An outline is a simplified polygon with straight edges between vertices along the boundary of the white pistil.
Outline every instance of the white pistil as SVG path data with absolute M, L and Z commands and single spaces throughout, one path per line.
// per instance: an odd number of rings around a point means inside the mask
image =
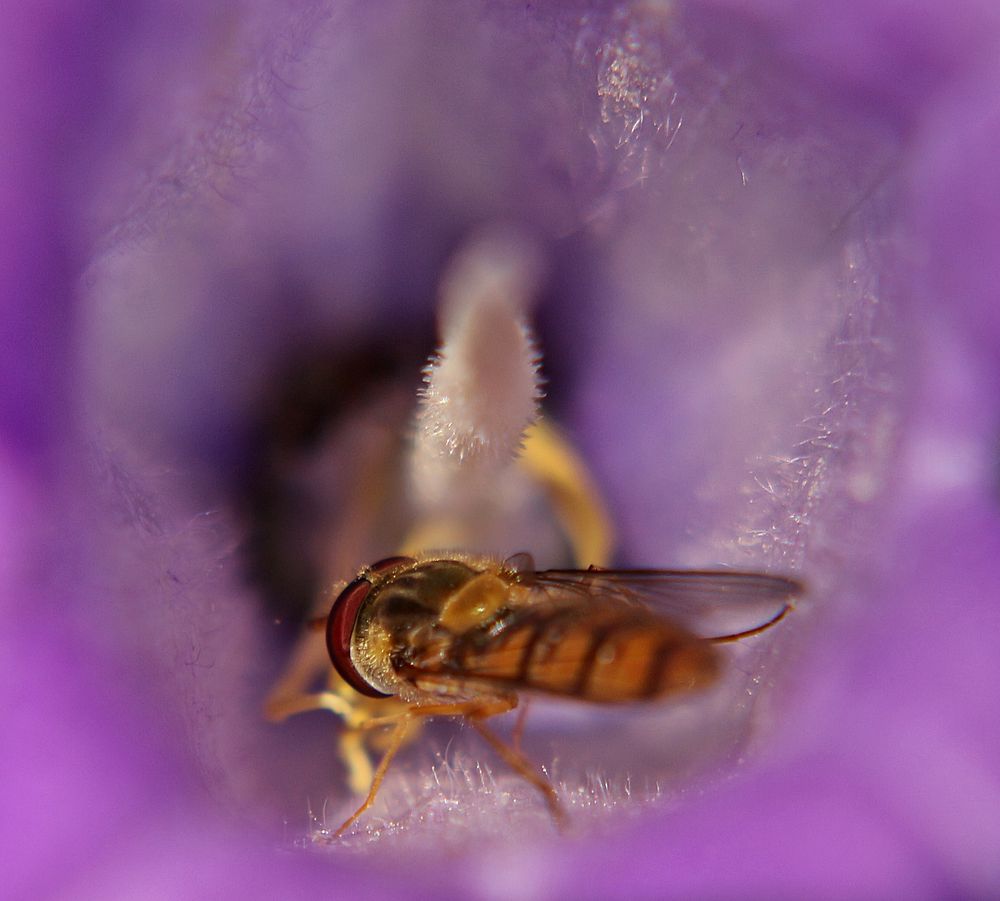
M 541 260 L 535 247 L 515 232 L 492 230 L 472 239 L 451 262 L 441 283 L 440 318 L 442 345 L 425 370 L 426 383 L 421 392 L 411 470 L 411 485 L 419 503 L 435 505 L 461 486 L 466 493 L 475 483 L 485 484 L 517 457 L 526 429 L 536 420 L 541 396 L 538 352 L 525 317 L 542 276 Z

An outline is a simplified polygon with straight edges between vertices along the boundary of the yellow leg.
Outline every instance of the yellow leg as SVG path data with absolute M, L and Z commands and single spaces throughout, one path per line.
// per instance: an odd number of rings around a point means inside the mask
M 382 736 L 371 739 L 361 731 L 377 726 L 395 723 L 404 705 L 394 701 L 372 701 L 357 694 L 331 669 L 328 679 L 328 687 L 325 691 L 284 693 L 274 690 L 264 704 L 264 717 L 273 722 L 280 722 L 293 715 L 321 710 L 332 713 L 344 722 L 344 727 L 338 735 L 338 751 L 347 771 L 347 780 L 352 793 L 364 794 L 372 783 L 374 772 L 368 744 L 372 740 L 378 747 L 382 742 Z M 396 710 L 393 716 L 377 718 L 372 717 L 372 709 Z M 412 737 L 412 731 L 406 738 Z
M 334 838 L 339 837 L 373 804 L 389 766 L 400 748 L 408 732 L 409 721 L 403 716 L 398 721 L 392 734 L 389 746 L 383 756 L 374 774 L 368 794 L 360 807 L 335 831 Z
M 517 464 L 539 483 L 550 499 L 562 530 L 569 540 L 576 565 L 582 568 L 609 565 L 613 543 L 613 530 L 597 487 L 581 457 L 557 429 L 544 419 L 528 429 Z M 401 553 L 413 555 L 434 547 L 445 547 L 461 544 L 465 524 L 459 519 L 445 517 L 417 522 L 402 543 Z
M 510 768 L 541 792 L 558 827 L 565 828 L 567 817 L 554 788 L 545 777 L 538 773 L 527 758 L 517 750 L 508 746 L 481 722 L 486 718 L 511 710 L 517 703 L 516 698 L 494 698 L 484 700 L 416 706 L 394 717 L 383 717 L 369 720 L 361 725 L 362 730 L 391 724 L 394 726 L 389 745 L 375 771 L 369 791 L 364 802 L 336 831 L 335 837 L 339 837 L 373 804 L 391 762 L 406 739 L 415 720 L 439 716 L 464 716 L 476 730 Z
M 348 722 L 354 717 L 355 709 L 346 699 L 331 691 L 324 691 L 270 700 L 265 707 L 265 717 L 272 722 L 280 722 L 293 715 L 320 710 L 324 710 L 333 713 Z
M 542 420 L 528 430 L 519 464 L 541 484 L 550 497 L 563 530 L 569 538 L 577 565 L 582 568 L 592 565 L 605 567 L 609 563 L 613 540 L 610 521 L 601 499 L 600 494 L 583 461 L 569 443 L 553 426 Z
M 338 743 L 340 756 L 347 769 L 347 779 L 350 790 L 356 795 L 362 794 L 373 784 L 374 772 L 368 750 L 365 744 L 365 735 L 354 729 L 346 729 L 339 734 Z
M 530 697 L 524 700 L 519 709 L 512 733 L 512 737 L 511 744 L 514 750 L 520 753 L 521 749 L 521 743 L 525 726 L 527 714 L 530 706 Z
M 324 710 L 334 714 L 344 720 L 345 726 L 338 736 L 339 755 L 347 770 L 347 781 L 352 792 L 360 794 L 365 792 L 373 780 L 373 769 L 368 750 L 365 744 L 365 735 L 358 730 L 370 722 L 365 717 L 365 713 L 352 701 L 330 690 L 270 700 L 265 708 L 265 715 L 271 722 L 279 722 L 293 715 L 320 710 Z
M 538 773 L 524 755 L 506 744 L 482 722 L 478 718 L 470 717 L 470 723 L 505 762 L 518 774 L 541 792 L 559 829 L 564 830 L 568 823 L 568 819 L 554 788 L 546 778 Z

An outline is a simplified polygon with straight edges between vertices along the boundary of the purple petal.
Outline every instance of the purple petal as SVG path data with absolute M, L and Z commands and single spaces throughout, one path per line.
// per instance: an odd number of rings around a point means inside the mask
M 999 888 L 1000 793 L 996 587 L 1000 584 L 995 459 L 1000 214 L 995 3 L 717 3 L 683 8 L 567 6 L 246 4 L 219 11 L 48 2 L 9 10 L 0 33 L 0 256 L 4 302 L 0 337 L 0 512 L 2 602 L 4 874 L 11 895 L 228 894 L 463 892 L 590 896 L 678 895 L 989 896 Z M 329 791 L 328 733 L 303 722 L 276 731 L 261 724 L 257 706 L 280 660 L 233 552 L 241 538 L 221 488 L 277 361 L 305 337 L 325 333 L 342 352 L 364 339 L 426 331 L 443 263 L 476 224 L 509 218 L 538 234 L 554 260 L 553 296 L 539 314 L 549 356 L 552 402 L 577 434 L 609 497 L 631 562 L 726 562 L 802 569 L 815 591 L 779 638 L 755 742 L 735 772 L 705 772 L 661 809 L 602 820 L 603 835 L 464 844 L 461 860 L 427 851 L 446 835 L 428 821 L 424 846 L 386 838 L 354 857 L 289 851 L 282 816 L 297 836 L 307 815 L 294 804 Z M 464 812 L 496 838 L 506 822 L 473 800 Z

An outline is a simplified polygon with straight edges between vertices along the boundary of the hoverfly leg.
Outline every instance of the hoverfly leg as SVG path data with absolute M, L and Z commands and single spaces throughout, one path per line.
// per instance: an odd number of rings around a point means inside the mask
M 602 567 L 610 559 L 614 536 L 610 518 L 596 484 L 580 455 L 561 432 L 543 418 L 527 430 L 518 465 L 536 479 L 550 499 L 557 519 L 570 544 L 577 565 L 582 567 L 593 562 Z
M 509 746 L 484 724 L 485 719 L 509 711 L 519 703 L 515 696 L 507 697 L 486 698 L 451 704 L 425 705 L 411 709 L 411 715 L 424 717 L 433 716 L 464 716 L 472 726 L 511 769 L 536 788 L 543 796 L 557 826 L 561 831 L 568 825 L 568 819 L 554 788 L 548 780 L 536 771 L 532 764 L 519 750 Z
M 529 760 L 521 753 L 505 743 L 477 717 L 470 715 L 469 720 L 471 724 L 500 757 L 519 775 L 540 791 L 544 798 L 558 829 L 563 832 L 568 824 L 568 818 L 555 790 L 549 781 L 535 770 Z
M 280 722 L 293 715 L 320 710 L 332 713 L 344 721 L 345 727 L 338 736 L 338 753 L 347 770 L 349 786 L 355 794 L 365 793 L 373 778 L 373 768 L 361 729 L 366 727 L 371 719 L 364 719 L 364 714 L 355 702 L 332 690 L 313 692 L 280 698 L 269 698 L 264 709 L 265 717 L 272 722 Z
M 338 838 L 373 804 L 389 766 L 409 733 L 410 719 L 408 715 L 398 717 L 387 748 L 374 772 L 368 794 L 359 808 L 338 828 L 333 837 Z
M 330 690 L 281 698 L 269 699 L 264 708 L 264 715 L 269 721 L 277 723 L 297 714 L 319 710 L 325 710 L 333 713 L 346 721 L 350 718 L 354 710 L 353 706 L 345 699 Z
M 368 718 L 357 726 L 357 729 L 363 731 L 369 731 L 395 725 L 400 718 L 401 714 L 393 714 L 385 716 L 375 717 Z
M 530 705 L 530 698 L 525 698 L 519 707 L 511 737 L 511 744 L 514 750 L 519 753 L 521 752 L 521 743 L 523 736 L 527 715 Z
M 393 716 L 369 718 L 357 725 L 359 731 L 393 724 L 393 730 L 390 734 L 387 747 L 373 775 L 368 793 L 362 805 L 338 828 L 333 837 L 338 838 L 373 804 L 389 766 L 402 746 L 410 736 L 418 720 L 436 716 L 447 716 L 486 717 L 506 712 L 516 705 L 516 699 L 499 698 L 493 699 L 417 706 L 411 707 L 402 713 Z
M 338 737 L 338 750 L 340 758 L 347 770 L 347 780 L 350 790 L 356 795 L 363 794 L 374 782 L 374 771 L 368 750 L 365 745 L 365 736 L 363 732 L 349 728 L 343 730 Z

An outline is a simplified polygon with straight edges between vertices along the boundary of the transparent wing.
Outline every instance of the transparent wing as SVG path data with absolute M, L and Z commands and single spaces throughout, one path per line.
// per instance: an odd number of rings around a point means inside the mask
M 585 596 L 597 603 L 604 601 L 641 605 L 675 622 L 701 637 L 720 641 L 752 634 L 781 618 L 804 592 L 804 585 L 793 578 L 756 572 L 729 570 L 708 570 L 610 569 L 591 568 L 587 570 L 547 570 L 522 574 L 521 583 L 534 589 L 551 602 L 558 604 L 561 598 Z

